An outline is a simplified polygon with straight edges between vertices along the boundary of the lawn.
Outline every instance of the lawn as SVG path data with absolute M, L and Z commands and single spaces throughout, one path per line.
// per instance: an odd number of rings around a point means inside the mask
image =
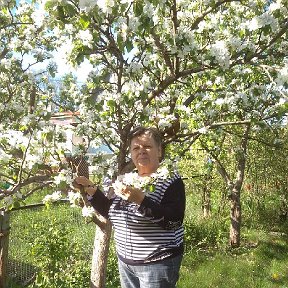
M 275 287 L 288 288 L 288 250 L 287 235 L 279 233 L 268 233 L 265 231 L 247 231 L 245 243 L 238 249 L 231 250 L 195 251 L 191 251 L 185 255 L 181 271 L 181 275 L 178 287 L 181 288 L 226 288 L 231 287 L 238 288 L 273 288 Z M 258 235 L 257 239 L 254 234 Z

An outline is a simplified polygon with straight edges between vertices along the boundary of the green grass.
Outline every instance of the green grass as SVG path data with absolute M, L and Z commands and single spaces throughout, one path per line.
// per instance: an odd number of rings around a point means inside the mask
M 288 250 L 287 235 L 281 234 L 273 234 L 262 231 L 251 231 L 251 240 L 247 230 L 246 241 L 240 248 L 232 250 L 216 250 L 207 252 L 205 251 L 191 251 L 186 254 L 183 260 L 183 264 L 181 268 L 180 279 L 177 287 L 180 288 L 218 288 L 226 288 L 231 287 L 238 288 L 288 288 Z M 257 232 L 258 238 L 254 237 Z

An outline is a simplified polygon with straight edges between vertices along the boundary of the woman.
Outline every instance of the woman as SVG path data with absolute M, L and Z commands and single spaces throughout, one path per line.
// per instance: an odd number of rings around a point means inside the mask
M 136 167 L 139 179 L 151 188 L 151 179 L 154 179 L 155 188 L 148 192 L 142 187 L 123 184 L 113 186 L 117 196 L 109 200 L 91 181 L 84 177 L 75 178 L 76 184 L 84 186 L 85 190 L 90 196 L 92 206 L 102 215 L 110 219 L 113 225 L 121 284 L 123 288 L 171 288 L 175 286 L 179 276 L 179 271 L 183 253 L 183 222 L 185 207 L 185 191 L 183 182 L 180 176 L 174 171 L 163 176 L 163 169 L 159 172 L 161 168 L 160 161 L 162 157 L 162 148 L 161 137 L 157 130 L 153 128 L 138 127 L 130 133 L 129 138 L 130 151 L 132 160 Z M 126 179 L 134 174 L 126 174 Z

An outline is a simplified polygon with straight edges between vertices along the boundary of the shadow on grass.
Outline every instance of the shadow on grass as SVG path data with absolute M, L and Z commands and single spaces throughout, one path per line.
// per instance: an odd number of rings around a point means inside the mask
M 264 261 L 264 259 L 268 261 L 272 259 L 277 260 L 283 260 L 287 259 L 288 262 L 288 246 L 283 243 L 273 242 L 265 242 L 267 241 L 260 243 L 258 250 L 257 248 L 257 252 L 260 256 L 261 253 L 261 257 Z

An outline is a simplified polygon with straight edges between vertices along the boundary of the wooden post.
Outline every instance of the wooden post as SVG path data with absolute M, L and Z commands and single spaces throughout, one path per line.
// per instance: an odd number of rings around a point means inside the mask
M 9 234 L 10 228 L 9 224 L 9 220 L 10 216 L 8 212 L 4 211 L 0 211 L 0 288 L 4 288 L 8 287 L 7 284 L 7 274 L 8 254 Z

